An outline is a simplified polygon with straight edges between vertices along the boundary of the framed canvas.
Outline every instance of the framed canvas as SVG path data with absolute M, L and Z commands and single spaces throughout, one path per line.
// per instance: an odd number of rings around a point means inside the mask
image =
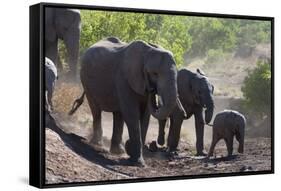
M 274 173 L 274 18 L 268 17 L 187 12 L 63 4 L 41 3 L 30 6 L 30 185 L 42 188 L 71 186 L 182 179 L 249 175 Z

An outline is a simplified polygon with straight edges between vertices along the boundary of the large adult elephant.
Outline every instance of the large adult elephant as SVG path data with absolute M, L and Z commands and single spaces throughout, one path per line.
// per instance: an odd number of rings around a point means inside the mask
M 123 42 L 116 38 L 112 37 L 100 41 L 95 44 L 86 51 L 81 60 L 81 81 L 85 92 L 79 100 L 77 105 L 73 107 L 72 114 L 82 103 L 85 93 L 93 116 L 93 135 L 92 142 L 96 144 L 102 144 L 101 111 L 113 112 L 113 133 L 111 143 L 111 151 L 116 152 L 122 152 L 122 139 L 124 121 L 128 127 L 129 139 L 125 145 L 126 152 L 131 157 L 128 159 L 137 165 L 143 165 L 144 161 L 142 155 L 142 128 L 148 126 L 150 113 L 158 119 L 165 119 L 173 110 L 176 104 L 177 94 L 177 74 L 176 65 L 172 54 L 168 51 L 148 44 L 142 41 L 134 41 L 128 44 Z M 156 106 L 155 99 L 155 93 L 162 98 L 164 104 L 160 107 Z M 149 108 L 153 108 L 150 112 Z
M 49 58 L 57 65 L 61 62 L 59 61 L 58 48 L 58 41 L 60 38 L 64 42 L 67 52 L 67 62 L 70 69 L 70 73 L 72 77 L 76 77 L 77 70 L 77 66 L 79 51 L 80 30 L 81 26 L 81 19 L 79 10 L 68 9 L 64 8 L 46 8 L 45 17 L 45 56 Z
M 178 92 L 181 103 L 186 113 L 184 114 L 187 116 L 184 116 L 182 110 L 176 107 L 173 112 L 170 116 L 170 126 L 167 145 L 170 151 L 176 150 L 179 142 L 181 128 L 183 120 L 188 119 L 194 114 L 195 119 L 196 139 L 196 143 L 197 155 L 206 155 L 203 151 L 203 147 L 204 143 L 203 139 L 204 135 L 204 122 L 203 111 L 205 108 L 205 122 L 208 124 L 211 120 L 213 115 L 214 105 L 213 96 L 212 96 L 214 89 L 213 85 L 211 85 L 206 76 L 198 69 L 196 74 L 190 71 L 185 69 L 183 69 L 178 72 L 177 82 L 178 88 Z M 164 145 L 165 129 L 166 119 L 162 120 L 159 120 L 159 132 L 157 141 L 160 145 Z

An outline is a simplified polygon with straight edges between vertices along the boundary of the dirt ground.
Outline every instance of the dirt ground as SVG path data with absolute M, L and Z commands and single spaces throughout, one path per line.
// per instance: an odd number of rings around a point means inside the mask
M 271 170 L 271 138 L 247 138 L 245 141 L 245 153 L 242 155 L 237 153 L 238 144 L 235 141 L 234 150 L 234 156 L 230 158 L 225 157 L 227 153 L 224 142 L 220 141 L 217 146 L 215 152 L 215 157 L 208 159 L 204 157 L 194 157 L 195 151 L 194 141 L 188 140 L 189 139 L 182 136 L 179 146 L 177 154 L 172 156 L 163 151 L 152 152 L 148 150 L 144 150 L 145 167 L 130 166 L 126 160 L 129 157 L 125 154 L 121 155 L 114 155 L 109 152 L 110 134 L 111 136 L 111 115 L 108 113 L 103 113 L 103 120 L 106 121 L 104 125 L 104 142 L 105 146 L 102 148 L 97 148 L 89 144 L 89 139 L 91 136 L 91 128 L 82 126 L 83 123 L 78 123 L 68 117 L 61 114 L 52 114 L 56 121 L 56 125 L 46 129 L 46 184 L 73 182 L 95 181 L 124 179 L 144 178 L 153 177 L 176 176 L 190 175 L 237 172 L 258 171 Z M 149 135 L 147 140 L 147 144 L 156 139 L 157 131 L 157 121 L 153 119 L 150 124 Z M 208 150 L 210 143 L 208 139 L 205 145 Z M 127 139 L 127 133 L 125 133 L 123 141 Z
M 104 147 L 100 148 L 94 147 L 88 143 L 92 135 L 92 117 L 86 99 L 74 115 L 70 117 L 67 114 L 71 107 L 74 100 L 79 97 L 83 90 L 80 83 L 65 83 L 62 76 L 57 83 L 53 99 L 54 105 L 54 111 L 52 114 L 54 121 L 46 130 L 46 183 L 50 184 L 57 183 L 94 181 L 156 177 L 209 174 L 256 171 L 267 171 L 271 170 L 271 151 L 270 124 L 260 127 L 260 129 L 247 126 L 246 130 L 244 150 L 244 154 L 237 154 L 238 143 L 235 139 L 234 144 L 234 156 L 230 158 L 225 157 L 227 153 L 225 143 L 221 140 L 217 145 L 215 151 L 215 157 L 208 159 L 204 157 L 195 157 L 195 136 L 194 119 L 185 120 L 182 127 L 180 143 L 176 154 L 172 156 L 162 151 L 152 152 L 146 149 L 144 152 L 144 158 L 146 163 L 145 167 L 130 166 L 127 161 L 128 156 L 125 154 L 119 156 L 109 153 L 109 149 L 112 132 L 112 114 L 104 112 L 102 115 L 102 120 Z M 269 46 L 264 46 L 257 47 L 253 56 L 246 59 L 231 59 L 226 62 L 218 63 L 211 67 L 206 67 L 201 59 L 190 63 L 187 68 L 194 71 L 198 68 L 203 68 L 209 79 L 215 87 L 214 100 L 215 106 L 214 117 L 217 112 L 226 109 L 234 109 L 242 95 L 241 90 L 241 86 L 248 69 L 254 68 L 258 57 L 262 54 L 268 55 Z M 158 122 L 152 117 L 150 121 L 146 142 L 146 145 L 157 139 L 158 127 Z M 205 125 L 204 144 L 207 153 L 210 145 L 212 133 L 212 128 Z M 124 127 L 123 142 L 125 142 L 128 138 L 127 126 Z M 166 127 L 166 135 L 169 131 Z M 228 70 L 224 70 L 227 66 Z

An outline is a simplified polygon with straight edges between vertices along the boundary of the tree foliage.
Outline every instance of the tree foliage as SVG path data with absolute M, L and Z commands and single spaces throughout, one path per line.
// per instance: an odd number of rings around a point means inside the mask
M 115 36 L 126 42 L 130 42 L 134 40 L 142 40 L 159 45 L 166 49 L 170 50 L 173 54 L 178 65 L 180 65 L 184 62 L 183 55 L 191 46 L 191 38 L 188 32 L 188 26 L 185 22 L 185 17 L 172 17 L 165 15 L 148 14 L 138 13 L 110 12 L 100 11 L 82 11 L 82 27 L 80 48 L 82 52 L 97 41 L 110 36 Z
M 244 79 L 244 84 L 241 89 L 245 98 L 245 103 L 246 107 L 247 107 L 253 111 L 262 115 L 266 115 L 270 114 L 271 110 L 270 106 L 271 104 L 271 71 L 270 67 L 271 67 L 270 63 L 259 61 L 257 67 L 253 71 L 249 71 L 249 72 L 248 76 Z
M 214 61 L 219 57 L 226 52 L 230 52 L 240 47 L 246 46 L 254 46 L 258 43 L 270 42 L 270 22 L 266 21 L 259 21 L 235 19 L 211 18 L 205 17 L 183 16 L 152 14 L 121 12 L 95 11 L 91 10 L 81 10 L 82 24 L 80 42 L 80 55 L 88 48 L 95 43 L 100 40 L 107 37 L 114 36 L 125 42 L 130 42 L 134 40 L 142 40 L 159 45 L 173 53 L 178 67 L 184 64 L 184 54 L 188 58 L 199 56 L 208 56 L 210 61 Z M 65 61 L 65 47 L 60 43 L 59 47 L 61 58 Z
M 217 50 L 215 49 L 221 50 L 224 52 L 230 52 L 240 47 L 253 47 L 259 43 L 265 43 L 270 42 L 270 37 L 271 23 L 267 21 L 259 21 L 236 19 L 231 19 L 196 17 L 189 18 L 190 28 L 189 32 L 191 36 L 193 42 L 190 51 L 187 51 L 190 57 L 199 56 L 206 56 L 206 55 L 210 49 Z

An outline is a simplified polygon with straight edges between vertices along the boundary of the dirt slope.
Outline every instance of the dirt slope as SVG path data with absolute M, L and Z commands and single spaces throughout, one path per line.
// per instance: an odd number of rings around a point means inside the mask
M 153 177 L 174 176 L 222 173 L 251 171 L 270 170 L 271 166 L 270 139 L 266 138 L 262 138 L 246 139 L 245 146 L 245 155 L 237 155 L 237 143 L 235 143 L 234 156 L 231 158 L 222 157 L 226 155 L 226 149 L 223 141 L 219 142 L 215 151 L 216 156 L 210 159 L 194 156 L 195 151 L 194 144 L 188 142 L 183 139 L 181 140 L 177 154 L 172 156 L 160 150 L 155 153 L 145 149 L 144 156 L 147 165 L 143 168 L 132 166 L 125 160 L 129 157 L 125 154 L 119 156 L 113 155 L 108 152 L 109 147 L 99 148 L 95 148 L 89 144 L 87 138 L 70 132 L 66 132 L 62 129 L 66 128 L 58 122 L 57 125 L 46 128 L 46 183 L 76 182 L 121 179 L 128 179 Z M 57 120 L 63 116 L 54 115 Z M 108 137 L 104 137 L 106 141 Z

